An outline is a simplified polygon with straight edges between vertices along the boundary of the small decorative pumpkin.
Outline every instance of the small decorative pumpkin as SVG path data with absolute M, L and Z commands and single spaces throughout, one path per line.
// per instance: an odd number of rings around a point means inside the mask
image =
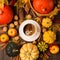
M 56 35 L 53 31 L 49 30 L 49 31 L 44 32 L 43 37 L 43 39 L 46 43 L 51 44 L 56 40 Z
M 19 49 L 18 45 L 12 42 L 9 42 L 6 47 L 6 52 L 8 56 L 13 57 L 18 55 L 19 53 Z
M 33 0 L 33 6 L 36 11 L 42 14 L 48 14 L 49 13 L 53 10 L 54 6 L 54 0 Z
M 45 42 L 41 41 L 42 42 L 39 42 L 37 46 L 38 46 L 38 47 L 41 52 L 45 52 L 47 50 L 48 46 Z
M 28 44 L 24 44 L 20 50 L 20 56 L 21 60 L 36 60 L 39 56 L 39 52 L 37 46 L 31 43 L 26 43 Z
M 52 25 L 52 20 L 49 18 L 43 18 L 42 22 L 42 26 L 48 28 Z
M 13 11 L 11 7 L 7 5 L 3 5 L 5 6 L 2 8 L 0 8 L 0 25 L 5 24 L 7 24 L 11 22 L 13 18 Z

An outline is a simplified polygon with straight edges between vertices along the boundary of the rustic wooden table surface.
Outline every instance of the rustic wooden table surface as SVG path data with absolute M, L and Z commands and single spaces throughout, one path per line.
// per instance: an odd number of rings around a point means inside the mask
M 5 50 L 1 51 L 0 52 L 0 60 L 12 60 L 12 57 L 8 57 L 6 54 Z M 60 60 L 60 53 L 59 53 L 55 55 L 51 55 L 49 59 L 47 60 Z M 57 36 L 57 41 L 60 42 L 60 33 L 58 33 Z M 56 20 L 60 20 L 60 12 L 57 17 L 56 15 L 55 18 Z M 40 60 L 42 59 L 37 59 Z M 59 43 L 59 45 L 60 45 L 60 44 Z
M 8 57 L 6 54 L 5 50 L 1 51 L 0 52 L 0 60 L 12 60 L 12 57 Z M 51 55 L 49 59 L 47 60 L 60 60 L 60 53 L 59 53 L 55 55 Z M 56 34 L 59 35 L 57 37 L 57 41 L 60 42 L 60 33 Z M 37 59 L 40 60 L 42 59 Z M 60 45 L 60 44 L 59 43 L 59 45 Z
M 0 60 L 12 60 L 12 58 L 7 56 L 5 51 L 0 51 Z

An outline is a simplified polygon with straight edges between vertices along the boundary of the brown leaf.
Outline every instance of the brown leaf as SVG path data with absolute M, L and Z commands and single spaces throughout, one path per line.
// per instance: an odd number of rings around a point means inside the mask
M 27 13 L 29 13 L 30 7 L 29 2 L 27 2 L 24 8 Z
M 15 60 L 18 60 L 18 56 L 17 55 Z
M 0 50 L 4 50 L 7 44 L 5 44 L 5 45 L 0 47 Z
M 33 17 L 34 19 L 36 16 L 36 15 L 32 9 L 31 8 L 30 13 Z
M 8 32 L 7 31 L 7 26 L 3 25 L 0 25 L 0 34 Z
M 47 60 L 49 57 L 45 52 L 42 60 Z
M 18 56 L 12 58 L 12 60 L 20 60 L 19 54 Z
M 4 0 L 0 0 L 0 8 L 3 8 L 4 6 Z
M 19 60 L 21 60 L 19 55 L 18 59 L 19 57 Z
M 4 46 L 6 43 L 0 43 L 0 47 Z
M 19 11 L 19 20 L 20 18 L 19 23 L 21 24 L 24 20 L 24 13 L 23 8 L 20 8 Z
M 4 33 L 6 31 L 0 30 L 0 34 Z
M 16 57 L 13 57 L 12 60 L 16 60 Z
M 0 28 L 8 25 L 6 24 L 4 25 L 0 25 Z
M 55 30 L 60 32 L 60 24 L 58 23 L 57 23 L 53 25 L 53 27 Z

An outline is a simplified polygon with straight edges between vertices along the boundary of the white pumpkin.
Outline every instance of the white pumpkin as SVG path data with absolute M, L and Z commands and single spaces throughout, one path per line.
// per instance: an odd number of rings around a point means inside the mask
M 20 56 L 21 60 L 36 60 L 39 56 L 39 52 L 37 46 L 31 43 L 26 43 L 28 44 L 24 44 L 20 50 Z

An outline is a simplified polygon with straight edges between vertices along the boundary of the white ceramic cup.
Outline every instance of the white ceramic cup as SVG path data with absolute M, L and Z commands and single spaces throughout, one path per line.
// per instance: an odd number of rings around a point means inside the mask
M 29 42 L 35 41 L 40 35 L 41 33 L 41 27 L 40 26 L 36 21 L 32 20 L 26 20 L 20 25 L 19 30 L 19 34 L 22 39 Z M 29 24 L 31 24 L 35 27 L 35 31 L 32 35 L 28 36 L 24 33 L 24 27 Z

